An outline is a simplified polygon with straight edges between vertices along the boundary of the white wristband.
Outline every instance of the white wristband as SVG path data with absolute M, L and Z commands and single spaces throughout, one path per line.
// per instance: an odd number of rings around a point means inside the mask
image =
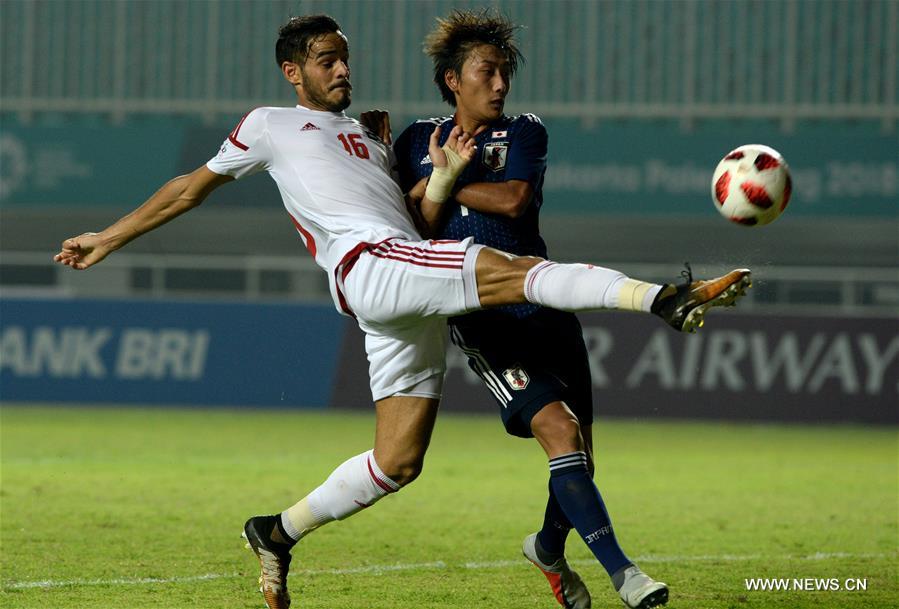
M 447 161 L 447 166 L 443 167 L 434 167 L 426 188 L 425 195 L 428 199 L 436 203 L 443 203 L 450 195 L 456 180 L 467 164 L 466 160 L 453 150 L 445 145 L 441 148 L 446 155 Z

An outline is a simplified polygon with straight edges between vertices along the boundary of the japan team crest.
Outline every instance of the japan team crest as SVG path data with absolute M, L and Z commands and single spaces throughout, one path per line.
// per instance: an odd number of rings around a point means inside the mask
M 508 143 L 504 142 L 502 143 L 489 143 L 484 146 L 483 158 L 483 162 L 485 166 L 493 171 L 497 171 L 501 170 L 506 166 L 506 162 L 508 150 Z
M 510 388 L 514 390 L 522 390 L 526 388 L 529 383 L 529 377 L 526 372 L 522 369 L 520 365 L 515 365 L 515 366 L 504 371 L 503 375 Z

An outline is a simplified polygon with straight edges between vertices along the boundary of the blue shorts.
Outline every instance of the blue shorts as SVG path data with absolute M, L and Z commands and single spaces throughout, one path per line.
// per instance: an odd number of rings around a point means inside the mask
M 574 314 L 542 308 L 531 315 L 521 318 L 497 311 L 487 310 L 449 319 L 451 340 L 468 356 L 468 364 L 484 382 L 498 404 L 504 425 L 509 434 L 521 437 L 533 437 L 530 427 L 532 417 L 550 402 L 564 401 L 583 425 L 593 422 L 591 377 L 587 353 L 580 324 Z

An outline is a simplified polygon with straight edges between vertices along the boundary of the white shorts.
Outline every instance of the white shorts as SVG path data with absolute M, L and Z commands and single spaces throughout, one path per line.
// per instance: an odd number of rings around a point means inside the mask
M 398 394 L 440 397 L 445 370 L 446 318 L 480 308 L 475 271 L 475 262 L 481 247 L 468 238 L 462 241 L 429 241 L 411 242 L 398 239 L 391 239 L 362 252 L 354 262 L 350 273 L 337 272 L 341 278 L 339 289 L 349 309 L 366 335 L 365 344 L 370 367 L 370 384 L 374 401 Z

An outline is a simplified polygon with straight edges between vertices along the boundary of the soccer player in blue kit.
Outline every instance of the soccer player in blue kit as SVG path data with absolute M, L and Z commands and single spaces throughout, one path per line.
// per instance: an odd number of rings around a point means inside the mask
M 627 607 L 644 609 L 668 602 L 668 587 L 642 573 L 620 548 L 601 495 L 593 479 L 592 423 L 593 419 L 590 370 L 580 324 L 574 314 L 526 303 L 485 310 L 449 319 L 451 340 L 467 355 L 469 364 L 495 397 L 507 432 L 518 437 L 535 437 L 549 457 L 549 494 L 542 530 L 524 538 L 523 554 L 545 574 L 559 603 L 566 608 L 584 609 L 591 606 L 591 597 L 583 581 L 564 559 L 564 546 L 570 529 L 575 528 L 610 576 L 612 583 Z M 436 211 L 421 210 L 439 239 L 461 239 L 472 236 L 475 241 L 517 255 L 549 258 L 538 224 L 547 154 L 547 132 L 539 118 L 530 113 L 511 117 L 503 113 L 505 97 L 522 56 L 514 39 L 515 26 L 497 13 L 457 11 L 440 20 L 425 42 L 425 51 L 433 59 L 434 79 L 445 101 L 457 109 L 452 117 L 417 121 L 408 127 L 395 142 L 401 186 L 413 200 L 421 200 L 432 168 L 427 146 L 436 126 L 440 126 L 441 145 L 455 124 L 475 135 L 479 153 L 457 179 L 451 198 Z

